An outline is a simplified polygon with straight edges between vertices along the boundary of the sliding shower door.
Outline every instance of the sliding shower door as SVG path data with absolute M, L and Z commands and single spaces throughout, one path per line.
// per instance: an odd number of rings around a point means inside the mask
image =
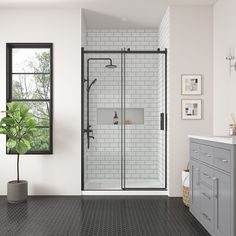
M 163 114 L 165 113 L 165 54 L 151 53 L 125 53 L 124 59 L 125 63 L 124 82 L 124 150 L 124 183 L 125 189 L 165 189 L 166 168 L 165 147 L 165 139 L 164 118 Z
M 128 50 L 114 51 L 86 51 L 82 50 L 82 122 L 81 124 L 83 128 L 81 133 L 82 143 L 82 190 L 119 190 L 140 189 L 144 190 L 155 189 L 166 189 L 166 183 L 166 112 L 166 51 L 132 51 Z
M 84 142 L 83 146 L 84 150 L 83 166 L 84 190 L 121 190 L 121 105 L 121 53 L 89 53 L 84 55 L 83 87 L 83 109 L 84 107 L 83 121 L 84 133 L 81 135 Z

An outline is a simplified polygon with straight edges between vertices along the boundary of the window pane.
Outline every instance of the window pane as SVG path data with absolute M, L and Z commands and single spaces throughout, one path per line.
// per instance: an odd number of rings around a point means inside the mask
M 44 100 L 46 99 L 50 99 L 50 75 L 44 75 L 46 74 L 41 75 L 39 74 L 31 75 L 23 74 L 19 74 L 17 75 L 13 75 L 12 78 L 12 98 L 15 99 L 40 99 Z
M 30 139 L 31 147 L 31 151 L 48 151 L 50 146 L 50 133 L 48 128 L 40 128 L 36 129 L 34 137 Z
M 9 72 L 7 82 L 7 86 L 9 89 L 7 99 L 8 102 L 13 102 L 18 100 L 30 107 L 30 111 L 37 121 L 36 136 L 31 138 L 31 143 L 32 149 L 28 152 L 45 153 L 50 153 L 51 145 L 50 139 L 51 121 L 52 116 L 51 112 L 52 108 L 50 107 L 51 101 L 51 81 L 52 77 L 51 70 L 51 52 L 52 44 L 32 44 L 22 44 L 22 49 L 20 44 L 7 44 L 8 52 L 9 53 L 7 63 L 7 67 Z
M 50 73 L 50 49 L 46 48 L 35 48 L 37 49 L 31 48 L 25 48 L 21 49 L 17 48 L 13 48 L 12 51 L 12 72 L 15 73 Z
M 49 102 L 23 102 L 30 107 L 30 111 L 34 116 L 34 117 L 38 122 L 38 126 L 49 126 L 50 108 Z

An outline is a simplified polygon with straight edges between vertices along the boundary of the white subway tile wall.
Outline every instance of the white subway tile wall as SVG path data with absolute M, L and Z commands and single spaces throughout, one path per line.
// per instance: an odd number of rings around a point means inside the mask
M 87 40 L 87 49 L 94 50 L 120 50 L 121 47 L 131 48 L 133 50 L 156 50 L 158 47 L 158 30 L 156 29 L 109 29 L 105 30 L 95 29 L 89 29 L 86 36 Z
M 140 108 L 144 109 L 144 124 L 131 124 L 125 126 L 125 167 L 126 187 L 146 187 L 163 188 L 165 183 L 164 131 L 160 131 L 160 113 L 164 111 L 164 55 L 154 54 L 126 54 L 126 73 L 125 94 L 126 108 Z M 90 54 L 85 56 L 85 76 L 86 78 L 87 59 L 93 57 L 110 57 L 117 66 L 115 69 L 108 69 L 104 67 L 109 61 L 90 61 L 90 71 L 89 69 L 90 82 L 97 78 L 96 83 L 90 88 L 90 106 L 89 110 L 90 118 L 89 120 L 95 139 L 90 139 L 90 148 L 87 150 L 87 142 L 85 134 L 85 188 L 89 188 L 89 183 L 95 181 L 101 183 L 95 188 L 102 188 L 104 182 L 108 179 L 115 182 L 110 188 L 120 189 L 121 169 L 121 135 L 120 116 L 118 125 L 98 125 L 97 118 L 97 113 L 98 109 L 107 108 L 114 108 L 114 115 L 116 110 L 121 107 L 121 54 Z M 87 44 L 84 49 L 91 50 L 120 50 L 123 46 L 132 50 L 156 50 L 158 47 L 158 30 L 152 29 L 126 30 L 128 29 L 100 30 L 93 30 L 87 30 L 86 40 Z M 85 111 L 84 118 L 86 126 L 87 118 L 86 114 L 87 110 L 86 106 L 87 100 L 85 95 Z M 132 118 L 126 117 L 129 120 L 132 122 Z M 109 117 L 112 121 L 113 116 Z

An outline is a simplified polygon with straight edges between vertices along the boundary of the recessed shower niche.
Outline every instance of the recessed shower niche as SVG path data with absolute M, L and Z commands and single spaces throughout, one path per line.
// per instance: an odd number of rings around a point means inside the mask
M 166 168 L 167 164 L 166 159 L 166 124 L 164 115 L 167 111 L 166 104 L 166 78 L 167 51 L 158 49 L 150 51 L 125 49 L 117 50 L 87 50 L 82 48 L 82 121 L 82 178 L 82 190 L 131 190 L 136 189 L 149 190 L 166 189 L 167 180 L 166 175 Z
M 144 124 L 144 108 L 126 108 L 124 112 L 125 112 L 125 119 L 126 120 L 122 121 L 122 112 L 121 108 L 97 108 L 97 124 L 100 125 L 116 125 L 115 121 L 114 123 L 114 117 L 115 119 L 117 115 L 117 124 L 120 125 L 124 122 L 124 124 L 129 125 L 140 125 Z

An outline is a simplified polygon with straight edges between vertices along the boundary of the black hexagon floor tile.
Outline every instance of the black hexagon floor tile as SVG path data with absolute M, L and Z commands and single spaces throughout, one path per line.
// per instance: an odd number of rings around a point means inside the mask
M 145 196 L 91 196 L 84 197 L 56 196 L 35 196 L 29 198 L 27 203 L 23 203 L 16 205 L 8 204 L 5 197 L 0 197 L 0 236 L 173 236 L 205 236 L 209 235 L 206 231 L 197 221 L 183 204 L 181 198 L 158 197 L 154 196 L 149 197 Z

